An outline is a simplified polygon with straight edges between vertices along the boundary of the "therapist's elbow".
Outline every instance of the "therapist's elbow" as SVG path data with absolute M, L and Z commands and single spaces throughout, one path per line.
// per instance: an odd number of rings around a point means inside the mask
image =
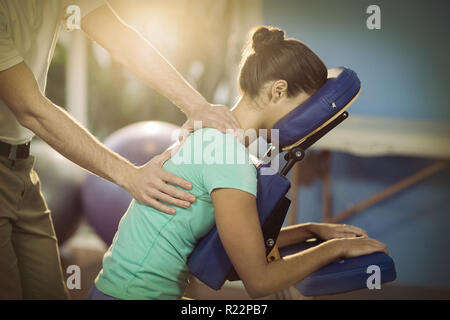
M 21 109 L 17 109 L 13 112 L 18 122 L 24 127 L 29 128 L 32 124 L 32 115 L 25 110 Z
M 31 102 L 23 101 L 18 101 L 9 106 L 14 115 L 19 123 L 24 127 L 33 131 L 35 130 L 37 124 L 40 117 L 38 110 Z M 33 103 L 36 104 L 40 102 L 36 101 Z

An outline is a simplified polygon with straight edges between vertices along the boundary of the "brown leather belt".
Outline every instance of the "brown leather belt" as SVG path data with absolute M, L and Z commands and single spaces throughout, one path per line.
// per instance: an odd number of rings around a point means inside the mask
M 24 159 L 28 158 L 30 153 L 30 146 L 31 142 L 19 145 L 13 145 L 0 141 L 0 156 L 4 156 L 11 160 Z

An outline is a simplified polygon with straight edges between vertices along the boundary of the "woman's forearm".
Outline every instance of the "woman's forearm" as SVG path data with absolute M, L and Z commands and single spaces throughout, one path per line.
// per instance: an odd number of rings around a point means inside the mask
M 253 297 L 258 297 L 265 296 L 277 292 L 302 280 L 312 273 L 338 259 L 342 254 L 342 247 L 340 246 L 338 241 L 331 240 L 314 247 L 298 253 L 283 257 L 283 258 L 267 264 L 265 269 L 260 277 L 265 280 L 260 285 L 257 293 L 252 294 Z
M 233 265 L 243 282 L 248 293 L 253 297 L 260 297 L 283 289 L 301 280 L 311 273 L 337 259 L 344 251 L 343 246 L 337 244 L 340 239 L 331 240 L 309 249 L 273 262 L 268 264 L 265 250 L 263 234 L 257 212 L 256 198 L 247 192 L 236 189 L 226 188 L 214 189 L 210 196 L 213 203 L 217 229 L 223 245 Z M 289 228 L 283 234 L 290 234 Z M 305 231 L 304 238 L 310 235 Z

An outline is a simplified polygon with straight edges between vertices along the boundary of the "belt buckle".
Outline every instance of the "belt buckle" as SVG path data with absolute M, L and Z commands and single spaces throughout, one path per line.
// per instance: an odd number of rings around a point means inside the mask
M 18 145 L 10 145 L 10 151 L 8 157 L 9 160 L 13 161 L 17 160 L 17 151 Z
M 10 149 L 8 157 L 9 160 L 14 161 L 20 158 L 22 155 L 19 154 L 19 155 L 17 153 L 20 147 L 24 147 L 29 148 L 31 142 L 27 142 L 26 144 L 20 145 L 10 145 Z M 21 153 L 23 153 L 22 151 Z M 19 156 L 19 158 L 17 157 Z

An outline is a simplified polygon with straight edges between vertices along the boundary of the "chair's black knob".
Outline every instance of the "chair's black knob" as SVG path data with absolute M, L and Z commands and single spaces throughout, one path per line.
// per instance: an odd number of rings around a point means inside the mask
M 292 149 L 285 155 L 285 160 L 287 160 L 287 162 L 280 172 L 281 175 L 285 176 L 290 170 L 296 162 L 300 161 L 304 158 L 305 154 L 305 151 L 299 147 L 296 147 Z

